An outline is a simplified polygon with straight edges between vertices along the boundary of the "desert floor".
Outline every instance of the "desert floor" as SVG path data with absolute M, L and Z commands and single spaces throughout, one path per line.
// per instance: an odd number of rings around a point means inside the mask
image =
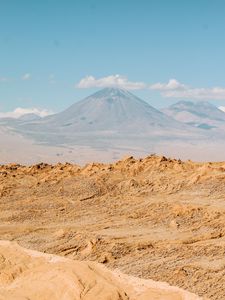
M 59 164 L 55 165 L 41 164 L 26 167 L 14 164 L 0 166 L 0 239 L 18 242 L 23 247 L 72 259 L 103 263 L 110 270 L 119 270 L 125 274 L 147 279 L 165 282 L 210 299 L 225 299 L 225 206 L 224 202 L 225 188 L 225 163 L 196 163 L 189 161 L 185 162 L 152 155 L 143 159 L 126 158 L 113 164 L 89 164 L 83 167 L 70 164 Z

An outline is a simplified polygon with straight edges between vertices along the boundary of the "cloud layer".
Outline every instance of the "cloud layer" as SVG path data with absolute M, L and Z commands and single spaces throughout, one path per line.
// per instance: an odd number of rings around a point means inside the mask
M 189 88 L 187 86 L 181 83 L 175 79 L 171 79 L 167 82 L 169 83 L 156 83 L 150 86 L 149 88 L 153 90 L 164 91 L 172 91 L 177 90 L 181 91 L 187 89 L 185 88 Z
M 225 88 L 221 87 L 203 88 L 194 88 L 182 83 L 175 79 L 171 79 L 165 83 L 160 82 L 156 83 L 150 85 L 143 82 L 135 82 L 129 81 L 127 77 L 118 74 L 104 77 L 98 79 L 93 76 L 88 76 L 80 80 L 80 82 L 75 87 L 85 89 L 89 88 L 93 88 L 116 87 L 131 90 L 149 89 L 152 90 L 159 91 L 162 97 L 167 98 L 176 98 L 185 99 L 183 98 L 202 100 L 225 100 Z
M 105 77 L 104 77 L 97 79 L 96 78 L 92 76 L 88 76 L 80 80 L 80 82 L 75 86 L 78 88 L 84 88 L 82 89 L 91 88 L 96 88 L 115 87 L 122 88 L 130 90 L 135 90 L 142 89 L 146 88 L 146 84 L 142 82 L 132 82 L 128 80 L 126 76 L 123 76 L 118 74 L 116 75 L 112 75 Z
M 193 88 L 180 82 L 175 79 L 170 79 L 168 83 L 156 83 L 150 86 L 150 89 L 160 91 L 162 96 L 168 98 L 181 98 L 179 99 L 186 98 L 190 99 L 209 100 L 225 100 L 225 88 L 218 87 L 208 88 Z
M 19 118 L 24 115 L 29 114 L 34 114 L 41 117 L 44 117 L 49 115 L 53 113 L 45 109 L 31 108 L 23 108 L 19 107 L 14 110 L 9 112 L 0 112 L 0 118 Z

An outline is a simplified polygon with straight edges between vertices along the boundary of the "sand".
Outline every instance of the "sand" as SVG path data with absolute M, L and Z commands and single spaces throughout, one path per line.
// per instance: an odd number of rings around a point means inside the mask
M 16 243 L 4 241 L 0 241 L 0 266 L 1 270 L 0 277 L 0 299 L 15 300 L 29 299 L 36 300 L 91 300 L 95 299 L 102 300 L 143 300 L 147 299 L 156 300 L 200 300 L 200 298 L 192 294 L 166 284 L 149 280 L 145 281 L 137 278 L 127 276 L 120 273 L 107 270 L 103 265 L 92 262 L 85 262 L 75 261 L 57 256 L 44 254 L 40 252 L 28 250 L 17 245 Z
M 18 242 L 23 247 L 68 258 L 77 261 L 90 261 L 103 264 L 110 270 L 119 270 L 124 274 L 148 280 L 162 281 L 189 291 L 199 296 L 211 299 L 225 299 L 225 275 L 224 271 L 225 261 L 225 207 L 224 203 L 225 185 L 225 162 L 217 163 L 195 163 L 191 161 L 184 162 L 163 157 L 149 156 L 143 159 L 126 158 L 113 164 L 94 163 L 83 166 L 69 164 L 21 166 L 14 164 L 0 166 L 0 239 Z

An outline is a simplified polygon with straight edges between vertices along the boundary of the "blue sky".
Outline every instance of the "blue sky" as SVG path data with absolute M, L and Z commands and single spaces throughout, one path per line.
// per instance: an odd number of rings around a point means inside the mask
M 13 110 L 18 107 L 47 109 L 55 111 L 59 111 L 108 84 L 130 88 L 136 94 L 156 107 L 163 107 L 182 99 L 187 99 L 200 101 L 209 100 L 217 105 L 225 105 L 225 17 L 225 1 L 221 0 L 122 0 L 109 1 L 105 0 L 41 0 L 37 1 L 23 0 L 0 0 L 0 111 L 4 112 Z

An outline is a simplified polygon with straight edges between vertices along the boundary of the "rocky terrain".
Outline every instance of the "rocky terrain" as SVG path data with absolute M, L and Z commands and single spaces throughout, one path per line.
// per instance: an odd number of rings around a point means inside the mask
M 53 255 L 45 254 L 35 251 L 28 250 L 10 242 L 0 241 L 0 252 L 1 258 L 0 265 L 1 269 L 0 278 L 0 300 L 16 300 L 20 299 L 45 300 L 94 300 L 92 299 L 104 300 L 108 299 L 117 300 L 200 300 L 200 298 L 190 293 L 184 291 L 175 287 L 171 287 L 167 284 L 153 281 L 140 279 L 133 277 L 127 276 L 117 271 L 112 272 L 108 270 L 102 265 L 92 262 L 86 262 L 74 261 Z
M 125 274 L 151 280 L 162 281 L 209 299 L 225 299 L 225 207 L 224 202 L 225 184 L 225 162 L 217 163 L 195 163 L 191 161 L 181 161 L 152 155 L 142 159 L 129 157 L 112 164 L 91 163 L 82 167 L 68 163 L 55 165 L 41 164 L 30 166 L 11 164 L 0 166 L 0 240 L 16 241 L 21 247 L 61 256 L 75 260 L 90 261 L 101 263 L 111 270 L 118 269 Z M 4 256 L 0 261 L 5 261 Z

